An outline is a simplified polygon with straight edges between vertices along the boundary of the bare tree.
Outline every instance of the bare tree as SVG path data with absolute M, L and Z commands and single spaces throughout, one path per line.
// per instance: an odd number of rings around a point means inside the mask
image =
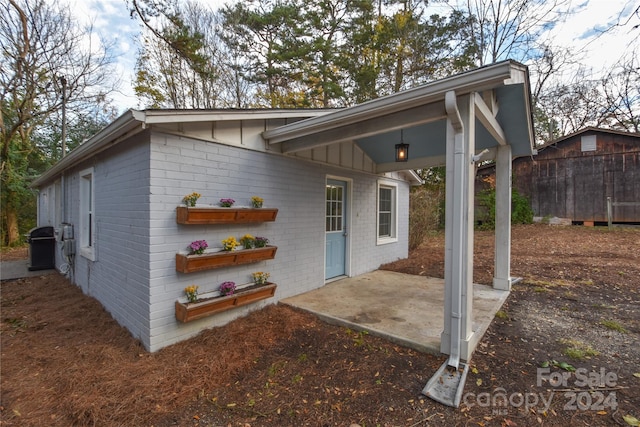
M 616 66 L 603 78 L 601 83 L 604 96 L 604 100 L 607 107 L 606 114 L 607 112 L 611 127 L 631 132 L 640 132 L 640 63 L 637 52 L 632 52 Z
M 2 218 L 4 243 L 13 244 L 19 241 L 18 210 L 26 199 L 32 196 L 28 189 L 28 172 L 30 168 L 30 158 L 35 155 L 36 147 L 31 140 L 32 132 L 65 105 L 70 115 L 81 114 L 84 108 L 92 108 L 97 104 L 104 104 L 109 93 L 110 71 L 111 60 L 106 46 L 86 45 L 86 41 L 91 39 L 91 29 L 80 29 L 71 16 L 69 10 L 58 6 L 53 6 L 44 1 L 10 0 L 0 6 L 0 45 L 3 63 L 0 73 L 0 102 L 2 107 L 0 117 L 0 171 L 2 175 Z
M 541 56 L 545 49 L 541 45 L 541 35 L 545 30 L 554 25 L 564 16 L 568 13 L 569 1 L 565 0 L 542 1 L 538 0 L 467 0 L 462 7 L 454 6 L 472 18 L 469 34 L 476 45 L 476 64 L 480 66 L 506 59 L 513 59 L 523 62 L 533 56 Z
M 151 8 L 141 9 L 147 1 L 133 1 L 133 5 L 144 26 L 143 46 L 138 56 L 136 67 L 136 80 L 134 88 L 138 96 L 145 99 L 148 107 L 189 108 L 217 108 L 220 104 L 221 82 L 222 42 L 219 38 L 218 13 L 193 2 L 188 2 L 179 6 L 175 5 L 171 12 L 151 12 Z

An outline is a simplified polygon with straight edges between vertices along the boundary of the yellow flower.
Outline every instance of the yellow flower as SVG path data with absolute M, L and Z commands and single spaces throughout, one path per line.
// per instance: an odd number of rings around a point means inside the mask
M 255 283 L 258 284 L 265 284 L 270 276 L 270 273 L 266 272 L 253 272 L 252 275 Z
M 256 196 L 251 197 L 252 205 L 254 208 L 258 208 L 262 207 L 264 200 L 263 198 Z
M 184 290 L 187 296 L 188 301 L 193 303 L 197 301 L 198 297 L 198 290 L 199 286 L 195 285 L 190 285 L 192 286 L 186 286 Z
M 238 241 L 232 236 L 230 236 L 226 239 L 222 240 L 223 250 L 226 251 L 231 251 L 235 249 L 235 247 L 239 245 Z
M 187 206 L 191 206 L 191 207 L 195 206 L 195 205 L 197 201 L 201 196 L 201 194 L 196 192 L 192 192 L 192 193 L 188 195 L 183 197 L 183 201 Z

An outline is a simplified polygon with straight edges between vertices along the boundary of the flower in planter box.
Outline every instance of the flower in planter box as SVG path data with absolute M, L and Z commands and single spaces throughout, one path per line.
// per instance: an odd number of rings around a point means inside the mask
M 195 285 L 190 285 L 192 286 L 187 286 L 184 290 L 186 294 L 187 298 L 190 303 L 194 303 L 197 302 L 198 296 L 198 290 L 199 286 Z
M 254 196 L 251 198 L 252 206 L 255 208 L 261 208 L 263 205 L 264 199 L 260 197 L 256 196 Z
M 240 240 L 240 242 L 246 250 L 247 249 L 251 249 L 254 245 L 254 240 L 255 240 L 254 236 L 253 236 L 249 234 L 245 234 Z
M 261 248 L 266 246 L 269 242 L 269 241 L 267 238 L 263 237 L 255 237 L 254 242 L 255 247 L 257 248 Z
M 222 240 L 223 250 L 226 251 L 233 251 L 239 244 L 235 237 L 231 236 L 226 239 Z
M 255 272 L 251 274 L 253 275 L 252 276 L 255 284 L 262 285 L 262 284 L 266 284 L 269 277 L 270 277 L 270 273 L 266 272 Z
M 207 242 L 204 240 L 199 240 L 192 242 L 189 246 L 190 254 L 203 254 L 205 250 L 208 246 Z
M 201 194 L 196 192 L 194 192 L 184 197 L 182 200 L 188 207 L 193 207 L 195 206 L 197 201 L 201 196 Z
M 223 198 L 221 199 L 220 200 L 220 206 L 225 207 L 232 207 L 235 202 L 236 201 L 230 198 Z
M 236 286 L 234 282 L 229 281 L 225 281 L 220 285 L 219 290 L 222 295 L 231 295 L 234 293 Z

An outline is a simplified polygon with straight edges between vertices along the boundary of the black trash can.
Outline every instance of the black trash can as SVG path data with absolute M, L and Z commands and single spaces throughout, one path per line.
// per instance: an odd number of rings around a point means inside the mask
M 55 269 L 55 243 L 54 228 L 51 226 L 35 227 L 29 231 L 28 240 L 30 247 L 30 265 L 28 270 L 32 271 L 36 270 Z

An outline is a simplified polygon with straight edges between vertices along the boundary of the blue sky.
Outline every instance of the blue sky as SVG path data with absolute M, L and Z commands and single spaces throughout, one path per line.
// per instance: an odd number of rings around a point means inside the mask
M 562 21 L 549 28 L 545 36 L 557 45 L 572 47 L 576 51 L 575 59 L 589 68 L 597 75 L 602 69 L 610 68 L 627 52 L 634 51 L 640 55 L 640 28 L 632 28 L 640 23 L 640 17 L 632 14 L 640 5 L 639 0 L 588 0 L 580 2 L 571 2 L 571 13 Z M 121 80 L 121 92 L 114 94 L 114 99 L 120 111 L 138 107 L 131 85 L 138 46 L 139 22 L 130 18 L 125 0 L 62 0 L 63 3 L 68 3 L 75 18 L 82 24 L 93 24 L 94 32 L 112 44 L 112 53 L 117 59 L 117 75 Z M 222 6 L 226 0 L 210 0 L 202 2 L 214 8 Z M 434 9 L 450 7 L 440 2 L 441 6 L 434 1 Z M 228 0 L 233 3 L 240 0 Z

